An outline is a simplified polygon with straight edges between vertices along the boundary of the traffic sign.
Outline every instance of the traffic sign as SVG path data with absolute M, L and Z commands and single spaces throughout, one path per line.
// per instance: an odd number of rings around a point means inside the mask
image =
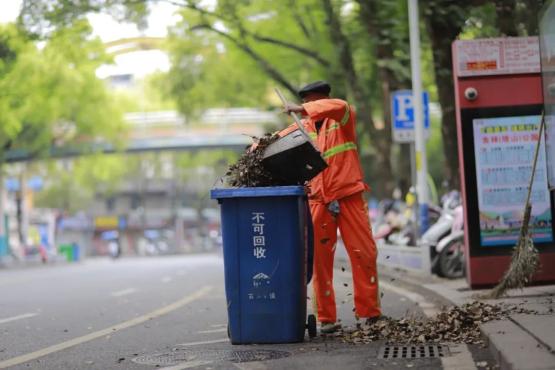
M 410 90 L 400 90 L 392 92 L 391 96 L 391 108 L 393 141 L 400 143 L 409 143 L 414 142 L 414 111 L 412 91 Z M 423 92 L 422 96 L 423 108 L 423 118 L 426 138 L 430 137 L 429 136 L 430 119 L 429 112 L 429 95 L 427 92 Z

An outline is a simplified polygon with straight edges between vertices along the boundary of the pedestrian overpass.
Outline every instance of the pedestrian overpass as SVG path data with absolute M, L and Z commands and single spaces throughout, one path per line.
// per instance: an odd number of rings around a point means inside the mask
M 236 151 L 243 151 L 252 141 L 252 137 L 263 135 L 263 124 L 279 125 L 281 121 L 276 113 L 252 108 L 229 108 L 225 109 L 207 109 L 197 120 L 203 124 L 189 125 L 183 116 L 174 111 L 148 112 L 137 112 L 125 114 L 124 119 L 129 129 L 129 136 L 121 147 L 108 142 L 88 141 L 77 144 L 71 144 L 52 147 L 49 151 L 38 156 L 24 149 L 11 150 L 4 153 L 3 163 L 25 162 L 45 158 L 66 158 L 92 154 L 135 153 L 157 151 L 189 151 L 226 149 Z

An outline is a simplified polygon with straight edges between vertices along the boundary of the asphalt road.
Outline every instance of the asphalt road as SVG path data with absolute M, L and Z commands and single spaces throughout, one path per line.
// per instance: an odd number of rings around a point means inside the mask
M 361 345 L 347 345 L 338 340 L 320 336 L 303 344 L 232 346 L 227 339 L 227 321 L 222 258 L 215 254 L 149 258 L 123 258 L 119 260 L 97 259 L 70 265 L 58 265 L 0 271 L 0 368 L 27 369 L 146 369 L 162 368 L 176 370 L 189 368 L 208 369 L 304 369 L 427 368 L 431 369 L 454 368 L 437 358 L 413 360 L 405 359 L 382 360 L 376 359 L 383 342 Z M 383 277 L 382 282 L 382 309 L 387 316 L 400 317 L 406 314 L 420 315 L 433 313 L 436 307 L 430 299 L 396 284 L 393 277 Z M 335 283 L 340 316 L 344 327 L 355 326 L 348 266 L 337 266 Z M 464 345 L 458 359 L 471 365 L 485 355 L 483 351 L 471 355 Z M 249 362 L 236 362 L 238 355 Z

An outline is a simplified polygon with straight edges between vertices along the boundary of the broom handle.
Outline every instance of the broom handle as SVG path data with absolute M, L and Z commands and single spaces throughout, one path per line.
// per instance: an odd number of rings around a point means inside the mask
M 295 112 L 290 112 L 290 114 L 303 134 L 307 137 L 309 137 L 309 136 L 303 125 L 298 117 Z M 280 98 L 284 107 L 286 106 L 287 102 L 287 101 L 281 92 L 278 88 L 274 88 L 277 94 Z
M 530 201 L 532 189 L 533 184 L 536 170 L 537 161 L 542 139 L 542 135 L 545 123 L 544 117 L 544 113 L 542 111 L 541 121 L 540 125 L 539 132 L 538 142 L 535 149 L 535 154 L 533 164 L 532 173 L 529 186 L 526 203 L 526 207 L 530 206 Z

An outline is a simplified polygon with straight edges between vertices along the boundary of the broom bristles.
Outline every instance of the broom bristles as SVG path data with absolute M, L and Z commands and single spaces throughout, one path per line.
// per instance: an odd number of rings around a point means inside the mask
M 519 239 L 513 252 L 510 266 L 499 283 L 490 293 L 485 295 L 483 298 L 488 299 L 495 299 L 499 298 L 505 294 L 507 290 L 514 289 L 521 289 L 529 282 L 536 271 L 539 264 L 539 256 L 529 231 L 529 224 L 531 212 L 531 205 L 527 204 L 520 233 Z
M 530 201 L 538 157 L 539 152 L 542 140 L 542 134 L 545 124 L 545 117 L 542 111 L 537 144 L 536 145 L 530 181 L 526 200 L 523 220 L 518 241 L 513 252 L 510 266 L 497 286 L 488 294 L 483 298 L 498 298 L 504 295 L 507 290 L 516 288 L 521 289 L 529 282 L 539 266 L 539 254 L 535 247 L 529 231 L 529 225 L 532 207 Z

